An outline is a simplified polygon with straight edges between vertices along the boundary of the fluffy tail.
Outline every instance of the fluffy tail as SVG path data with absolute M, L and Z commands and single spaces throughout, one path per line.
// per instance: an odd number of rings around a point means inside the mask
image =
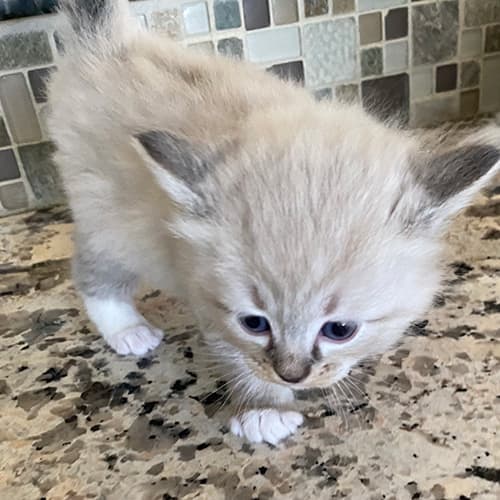
M 64 47 L 71 51 L 82 49 L 86 51 L 101 53 L 118 48 L 135 30 L 135 23 L 133 23 L 129 13 L 127 0 L 60 0 L 59 6 L 64 22 L 60 34 Z

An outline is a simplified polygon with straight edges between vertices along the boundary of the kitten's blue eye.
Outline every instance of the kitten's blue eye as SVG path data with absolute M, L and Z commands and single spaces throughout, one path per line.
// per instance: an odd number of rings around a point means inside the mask
M 252 333 L 259 334 L 266 333 L 271 330 L 270 325 L 268 321 L 265 317 L 261 316 L 250 315 L 248 316 L 244 316 L 240 318 L 240 322 L 245 329 Z
M 340 322 L 334 321 L 325 323 L 321 329 L 321 334 L 328 339 L 335 342 L 343 342 L 348 340 L 353 337 L 357 330 L 357 324 L 353 322 Z

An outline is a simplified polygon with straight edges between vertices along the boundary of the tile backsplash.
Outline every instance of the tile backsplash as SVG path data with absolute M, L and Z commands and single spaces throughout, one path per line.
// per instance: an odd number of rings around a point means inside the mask
M 358 100 L 381 116 L 387 117 L 395 113 L 412 127 L 429 126 L 448 120 L 455 120 L 500 111 L 500 0 L 205 0 L 137 0 L 130 3 L 132 13 L 143 27 L 163 33 L 196 50 L 201 50 L 227 57 L 244 58 L 282 78 L 292 79 L 310 89 L 318 99 Z M 52 159 L 53 147 L 46 132 L 45 119 L 48 112 L 44 89 L 46 80 L 57 64 L 57 14 L 48 14 L 26 18 L 3 20 L 16 14 L 15 10 L 3 12 L 10 0 L 0 3 L 0 215 L 34 207 L 48 206 L 65 200 Z M 22 2 L 14 2 L 22 16 L 36 13 L 36 1 L 28 10 L 20 8 Z M 45 12 L 53 9 L 55 1 L 44 1 Z

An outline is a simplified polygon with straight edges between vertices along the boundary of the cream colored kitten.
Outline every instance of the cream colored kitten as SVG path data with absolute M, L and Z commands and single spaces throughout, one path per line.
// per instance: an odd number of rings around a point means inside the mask
M 234 372 L 234 388 L 244 409 L 231 420 L 232 431 L 253 441 L 277 442 L 296 431 L 303 417 L 292 409 L 294 389 L 332 386 L 364 358 L 380 354 L 392 346 L 410 324 L 427 310 L 440 282 L 440 238 L 450 217 L 463 208 L 499 169 L 500 129 L 492 127 L 474 133 L 412 134 L 383 125 L 356 106 L 315 102 L 304 89 L 285 83 L 248 64 L 188 51 L 158 35 L 136 30 L 124 0 L 63 1 L 66 27 L 62 31 L 65 50 L 50 86 L 52 113 L 49 127 L 59 150 L 56 156 L 74 214 L 76 249 L 73 276 L 93 322 L 111 347 L 121 354 L 142 355 L 160 344 L 162 333 L 137 312 L 131 295 L 139 278 L 186 300 L 198 318 L 205 339 L 220 356 L 220 363 Z

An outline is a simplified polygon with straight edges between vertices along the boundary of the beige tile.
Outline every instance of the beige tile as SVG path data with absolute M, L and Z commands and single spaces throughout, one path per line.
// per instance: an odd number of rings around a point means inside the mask
M 473 90 L 465 91 L 461 93 L 460 98 L 460 112 L 461 118 L 470 118 L 474 116 L 478 113 L 479 107 L 479 102 L 480 96 L 478 88 Z
M 353 12 L 355 9 L 355 0 L 333 0 L 332 8 L 333 10 L 333 15 L 343 14 Z
M 16 210 L 28 207 L 28 200 L 24 186 L 22 182 L 17 182 L 9 184 L 0 186 L 0 200 L 3 207 L 8 210 Z
M 15 142 L 19 144 L 39 141 L 42 139 L 41 132 L 33 105 L 24 76 L 21 72 L 4 76 L 0 78 L 0 101 L 3 107 L 8 124 L 9 124 L 12 136 Z
M 457 95 L 450 95 L 452 96 L 439 97 L 431 99 L 427 101 L 418 102 L 413 104 L 411 110 L 411 126 L 416 127 L 423 127 L 434 126 L 446 121 L 458 119 L 459 115 L 459 101 Z
M 460 54 L 464 57 L 472 57 L 480 55 L 482 51 L 482 29 L 471 29 L 462 31 Z
M 500 108 L 500 95 L 498 81 L 499 81 L 500 67 L 500 55 L 497 56 L 485 58 L 483 62 L 483 73 L 481 89 L 481 102 L 480 106 L 481 112 L 497 112 Z
M 433 92 L 434 83 L 433 68 L 432 66 L 421 66 L 413 69 L 411 80 L 411 99 L 414 100 L 420 99 L 431 95 Z
M 297 4 L 297 0 L 272 0 L 272 11 L 274 23 L 277 25 L 287 24 L 295 22 L 298 20 Z
M 382 39 L 382 20 L 380 11 L 374 13 L 364 14 L 359 17 L 359 21 L 360 41 L 361 45 L 364 45 L 381 41 Z

